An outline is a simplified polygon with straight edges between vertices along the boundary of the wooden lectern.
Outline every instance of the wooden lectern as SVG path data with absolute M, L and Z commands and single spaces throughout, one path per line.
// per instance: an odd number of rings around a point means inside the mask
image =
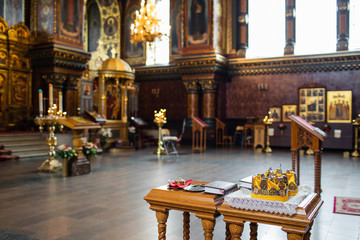
M 232 136 L 228 136 L 226 133 L 226 124 L 222 121 L 220 119 L 216 118 L 216 145 L 225 145 L 227 144 L 231 145 L 232 143 Z
M 310 148 L 314 151 L 314 174 L 315 178 L 314 188 L 314 192 L 320 194 L 322 190 L 321 189 L 321 163 L 322 143 L 324 139 L 325 133 L 321 130 L 313 126 L 298 116 L 292 114 L 289 118 L 291 119 L 291 140 L 292 162 L 292 169 L 297 175 L 297 184 L 300 185 L 300 159 L 299 148 L 306 146 Z
M 193 152 L 197 151 L 197 150 L 201 152 L 206 150 L 206 134 L 208 125 L 198 117 L 193 117 L 192 120 L 193 120 L 192 133 L 193 137 L 192 142 L 192 146 Z
M 65 119 L 59 119 L 58 122 L 63 125 L 72 129 L 73 133 L 73 145 L 76 150 L 78 155 L 77 157 L 77 161 L 73 161 L 70 165 L 72 166 L 67 166 L 67 162 L 64 162 L 66 166 L 63 166 L 63 176 L 68 176 L 70 171 L 72 175 L 79 175 L 86 174 L 91 172 L 91 163 L 87 160 L 82 151 L 82 148 L 85 144 L 82 139 L 82 135 L 85 130 L 93 129 L 97 129 L 101 128 L 99 124 L 86 119 L 81 117 L 69 117 Z

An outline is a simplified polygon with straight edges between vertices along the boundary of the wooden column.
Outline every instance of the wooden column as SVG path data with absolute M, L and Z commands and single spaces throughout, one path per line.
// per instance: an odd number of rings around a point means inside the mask
M 245 58 L 246 50 L 248 46 L 248 0 L 238 0 L 237 3 L 237 28 L 236 35 L 237 33 L 236 40 L 237 38 L 236 51 L 237 49 L 236 54 L 237 56 Z
M 103 74 L 101 74 L 99 78 L 99 84 L 98 101 L 98 113 L 103 116 L 106 116 L 105 105 L 106 100 L 105 91 L 105 78 Z
M 68 116 L 74 116 L 78 114 L 77 108 L 81 106 L 80 105 L 78 101 L 78 91 L 77 86 L 79 81 L 82 75 L 78 75 L 68 74 L 67 83 L 65 87 L 65 91 L 64 108 L 65 110 L 68 114 Z
M 289 55 L 294 54 L 295 36 L 295 22 L 296 18 L 294 12 L 295 14 L 295 1 L 297 0 L 286 0 L 286 45 L 284 51 L 284 55 Z
M 348 4 L 349 6 L 349 0 L 337 0 L 337 51 L 344 51 L 348 50 L 349 29 L 349 9 Z
M 192 117 L 198 117 L 199 115 L 199 88 L 197 80 L 185 80 L 184 83 L 187 93 L 187 116 L 186 125 L 188 126 L 192 126 Z

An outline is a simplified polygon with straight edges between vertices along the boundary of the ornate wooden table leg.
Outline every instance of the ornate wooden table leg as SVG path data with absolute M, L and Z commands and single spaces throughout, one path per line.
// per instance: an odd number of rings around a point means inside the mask
M 245 225 L 241 224 L 230 224 L 229 226 L 232 238 L 232 240 L 241 240 L 241 236 L 243 231 L 243 226 Z
M 156 212 L 156 216 L 158 223 L 158 239 L 161 240 L 166 240 L 166 224 L 168 216 L 168 211 L 163 212 L 157 211 Z
M 315 185 L 314 192 L 320 194 L 321 192 L 321 151 L 315 151 L 314 158 L 315 175 L 314 177 L 315 181 Z
M 250 240 L 257 240 L 257 234 L 258 224 L 256 223 L 251 222 L 250 225 Z
M 213 232 L 215 224 L 215 221 L 213 220 L 202 219 L 202 224 L 204 231 L 204 239 L 207 240 L 212 240 L 213 238 Z
M 189 240 L 190 238 L 190 213 L 188 212 L 184 212 L 183 215 L 183 240 Z
M 292 170 L 295 172 L 296 171 L 295 166 L 296 150 L 291 150 L 292 154 Z
M 226 231 L 225 236 L 226 234 L 225 240 L 231 240 L 231 235 L 229 227 L 229 223 L 226 223 Z
M 303 235 L 299 234 L 292 233 L 288 232 L 287 235 L 287 239 L 290 240 L 303 240 Z
M 296 153 L 297 154 L 296 159 L 297 157 L 296 162 L 296 172 L 297 176 L 296 174 L 297 180 L 297 184 L 299 187 L 300 183 L 300 152 L 298 149 Z
M 309 228 L 304 237 L 304 240 L 310 240 L 311 230 L 313 223 L 312 221 L 309 226 Z

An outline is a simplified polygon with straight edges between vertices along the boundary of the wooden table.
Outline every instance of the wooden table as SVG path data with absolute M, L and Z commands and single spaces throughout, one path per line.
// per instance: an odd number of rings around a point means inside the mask
M 176 210 L 183 211 L 183 239 L 186 240 L 190 239 L 190 212 L 195 213 L 195 216 L 200 218 L 202 220 L 202 224 L 204 231 L 204 239 L 209 240 L 213 239 L 213 230 L 215 226 L 215 218 L 219 216 L 219 213 L 216 208 L 224 202 L 224 196 L 221 196 L 212 194 L 208 194 L 204 192 L 191 192 L 180 189 L 169 189 L 167 185 L 165 185 L 151 190 L 144 198 L 150 205 L 150 209 L 156 211 L 156 216 L 158 223 L 158 239 L 165 240 L 166 238 L 166 226 L 169 210 Z M 193 181 L 192 184 L 205 184 L 208 182 Z M 229 238 L 229 233 L 227 230 Z
M 310 239 L 310 231 L 314 220 L 323 202 L 320 198 L 319 194 L 313 193 L 303 200 L 296 210 L 298 212 L 292 216 L 283 215 L 279 214 L 237 209 L 230 206 L 225 202 L 217 209 L 224 216 L 224 220 L 227 224 L 230 230 L 232 240 L 240 240 L 242 234 L 244 223 L 246 221 L 250 222 L 250 240 L 257 240 L 257 224 L 260 223 L 281 226 L 283 231 L 287 232 L 287 240 L 299 240 L 303 239 L 308 240 Z

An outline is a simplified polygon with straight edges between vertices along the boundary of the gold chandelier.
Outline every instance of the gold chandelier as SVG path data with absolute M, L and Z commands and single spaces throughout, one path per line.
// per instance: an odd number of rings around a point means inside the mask
M 157 18 L 157 11 L 155 5 L 155 0 L 148 0 L 145 6 L 145 0 L 141 0 L 141 7 L 140 12 L 136 10 L 136 17 L 134 23 L 130 25 L 131 35 L 130 39 L 131 43 L 144 42 L 154 42 L 156 38 L 160 38 L 164 35 L 160 31 L 160 24 L 161 20 Z

